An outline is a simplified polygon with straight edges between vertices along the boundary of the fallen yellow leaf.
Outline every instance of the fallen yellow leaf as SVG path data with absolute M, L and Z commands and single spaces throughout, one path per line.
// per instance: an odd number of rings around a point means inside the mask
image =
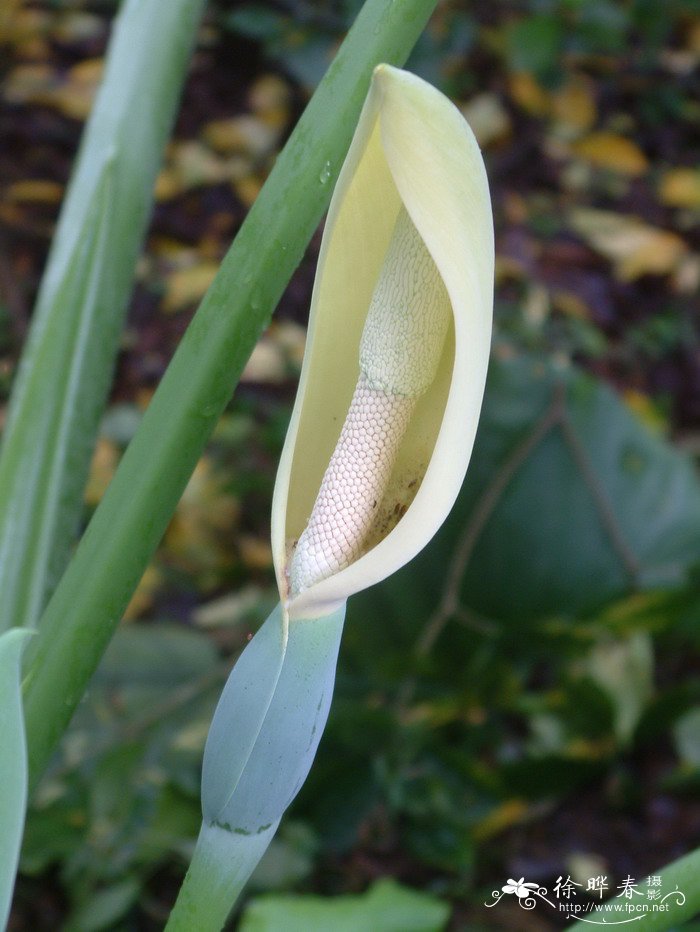
M 558 124 L 577 133 L 585 132 L 593 126 L 597 118 L 597 109 L 590 80 L 580 75 L 573 75 L 561 89 L 552 94 L 552 108 L 553 116 Z
M 102 437 L 98 439 L 92 459 L 87 483 L 84 495 L 85 502 L 92 507 L 96 507 L 102 498 L 113 476 L 119 461 L 119 450 L 113 442 Z
M 3 92 L 6 99 L 13 103 L 31 103 L 59 108 L 66 116 L 83 121 L 89 113 L 102 75 L 104 63 L 100 58 L 82 61 L 69 70 L 66 76 L 62 76 L 45 64 L 20 65 L 11 72 L 4 84 Z
M 251 569 L 263 570 L 271 568 L 273 563 L 271 546 L 268 540 L 263 538 L 258 538 L 251 535 L 241 535 L 238 540 L 240 554 L 244 564 Z
M 56 77 L 54 72 L 47 64 L 22 64 L 13 69 L 5 79 L 3 86 L 3 95 L 6 101 L 13 104 L 42 103 L 46 101 L 47 97 L 55 86 Z
M 588 320 L 592 317 L 588 306 L 582 298 L 574 292 L 563 290 L 557 290 L 552 296 L 552 302 L 554 307 L 560 312 L 569 317 L 580 320 Z
M 700 208 L 700 170 L 692 168 L 676 168 L 668 171 L 662 177 L 659 188 L 659 196 L 662 203 L 673 207 Z
M 281 128 L 289 121 L 289 109 L 291 94 L 289 86 L 279 77 L 275 75 L 269 74 L 263 76 L 256 80 L 249 91 L 248 98 L 251 109 L 270 125 Z
M 251 165 L 249 159 L 240 155 L 235 155 L 225 158 L 217 155 L 205 144 L 196 139 L 170 143 L 166 155 L 166 163 L 158 177 L 155 188 L 155 195 L 158 200 L 166 200 L 197 186 L 238 180 L 246 177 L 251 170 Z
M 462 114 L 470 125 L 480 145 L 484 147 L 508 135 L 511 128 L 510 118 L 499 97 L 492 93 L 483 93 L 477 95 L 461 107 Z
M 612 132 L 601 131 L 592 133 L 574 143 L 572 147 L 573 154 L 599 168 L 603 168 L 632 177 L 640 176 L 648 170 L 649 165 L 646 157 L 635 143 L 624 137 Z
M 63 196 L 63 185 L 53 181 L 39 179 L 19 181 L 9 185 L 4 192 L 4 200 L 16 203 L 23 203 L 56 204 L 60 202 Z
M 474 825 L 474 836 L 477 841 L 483 841 L 497 835 L 523 820 L 528 812 L 528 804 L 523 800 L 514 798 L 505 801 L 498 805 Z
M 205 457 L 199 461 L 182 497 L 165 536 L 165 546 L 168 557 L 171 561 L 185 570 L 196 574 L 200 588 L 204 590 L 211 589 L 220 583 L 220 574 L 228 570 L 233 562 L 231 549 L 233 531 L 238 522 L 240 511 L 238 500 L 227 490 L 228 477 Z
M 616 274 L 620 280 L 629 281 L 646 274 L 662 275 L 675 271 L 688 252 L 688 245 L 677 234 L 648 225 L 638 217 L 587 208 L 578 208 L 569 212 L 569 222 L 573 230 L 595 250 L 613 263 Z
M 533 75 L 527 72 L 519 72 L 512 75 L 509 84 L 510 94 L 515 103 L 532 116 L 541 117 L 549 115 L 551 108 L 551 102 L 548 94 L 537 82 Z
M 664 433 L 668 426 L 667 422 L 662 413 L 649 396 L 639 390 L 630 388 L 623 392 L 623 398 L 628 407 L 653 431 L 657 433 Z
M 105 21 L 104 17 L 82 11 L 75 10 L 67 12 L 58 19 L 53 35 L 59 42 L 68 43 L 84 42 L 92 40 L 98 40 L 105 32 Z
M 597 117 L 597 108 L 594 95 L 594 85 L 586 75 L 575 73 L 571 74 L 564 85 L 557 90 L 551 92 L 542 87 L 530 73 L 522 72 L 512 76 L 509 87 L 511 98 L 524 110 L 532 116 L 540 118 L 550 118 L 563 132 L 563 136 L 575 136 L 587 131 L 595 124 Z
M 203 130 L 203 137 L 207 144 L 217 152 L 224 155 L 241 154 L 258 159 L 269 154 L 274 150 L 279 138 L 279 129 L 258 117 L 250 115 L 242 115 L 237 117 L 209 122 Z
M 166 167 L 161 170 L 156 179 L 154 194 L 155 199 L 160 202 L 166 201 L 171 199 L 183 192 L 183 186 L 181 180 L 176 170 L 171 167 Z
M 101 80 L 104 68 L 104 60 L 99 58 L 82 61 L 70 69 L 66 79 L 55 88 L 52 95 L 52 103 L 67 116 L 77 120 L 85 120 L 91 111 L 94 99 Z
M 237 195 L 244 206 L 251 207 L 258 195 L 262 187 L 263 180 L 256 175 L 250 175 L 239 180 L 234 181 L 234 188 Z
M 148 566 L 124 613 L 125 620 L 130 621 L 140 616 L 152 606 L 157 591 L 161 588 L 163 581 L 161 573 L 153 566 Z
M 686 47 L 690 50 L 700 55 L 700 17 L 695 17 L 691 22 L 689 26 L 686 41 Z
M 53 17 L 48 12 L 34 9 L 21 9 L 22 0 L 0 0 L 0 44 L 5 45 L 14 45 L 19 57 L 26 59 L 28 52 L 47 51 L 46 38 L 49 33 Z M 31 55 L 28 57 L 35 57 L 37 61 L 42 60 L 37 56 Z
M 14 31 L 12 28 L 13 19 L 17 17 L 21 0 L 3 0 L 0 3 L 0 40 L 3 44 L 8 43 L 14 39 Z
M 242 373 L 240 381 L 244 383 L 280 383 L 284 381 L 287 375 L 287 366 L 281 347 L 268 336 L 264 336 L 257 343 Z
M 196 265 L 175 271 L 168 277 L 162 307 L 166 313 L 175 313 L 199 302 L 211 284 L 218 270 L 218 264 L 214 262 L 203 262 Z

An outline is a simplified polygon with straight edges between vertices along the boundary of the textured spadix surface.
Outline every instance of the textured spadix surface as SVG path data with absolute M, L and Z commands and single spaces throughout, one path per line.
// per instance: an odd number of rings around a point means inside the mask
M 483 394 L 491 332 L 493 275 L 493 229 L 487 181 L 479 148 L 462 115 L 442 94 L 417 77 L 387 66 L 379 66 L 334 194 L 326 224 L 312 301 L 307 349 L 297 399 L 278 474 L 273 505 L 272 541 L 278 581 L 291 620 L 319 616 L 334 611 L 349 595 L 384 578 L 409 560 L 427 543 L 447 515 L 461 486 L 473 444 Z M 434 310 L 446 300 L 448 319 L 444 337 L 411 339 L 417 321 L 441 319 Z M 434 270 L 438 281 L 413 303 L 408 296 Z M 380 300 L 388 265 L 395 301 Z M 439 345 L 438 364 L 427 363 L 425 350 Z M 370 377 L 365 359 L 368 343 L 375 347 Z M 346 533 L 347 551 L 337 552 L 342 535 Z M 407 218 L 409 233 L 401 232 L 402 216 Z M 302 547 L 302 561 L 294 558 L 294 548 Z M 377 303 L 390 312 L 377 314 Z
M 349 565 L 361 555 L 364 546 L 385 512 L 385 497 L 404 435 L 412 417 L 417 400 L 428 390 L 436 376 L 450 319 L 450 302 L 435 264 L 405 209 L 401 206 L 363 328 L 359 352 L 360 373 L 341 434 L 325 474 L 308 523 L 291 556 L 289 574 L 290 592 L 294 595 Z

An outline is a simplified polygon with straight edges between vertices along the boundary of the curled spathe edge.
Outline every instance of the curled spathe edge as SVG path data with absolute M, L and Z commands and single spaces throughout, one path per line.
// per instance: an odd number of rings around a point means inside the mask
M 404 565 L 424 547 L 446 518 L 459 492 L 473 448 L 486 378 L 492 325 L 494 253 L 493 225 L 486 171 L 476 139 L 458 109 L 435 88 L 413 75 L 387 65 L 376 67 L 370 89 L 333 195 L 325 227 L 312 298 L 307 341 L 299 388 L 278 470 L 272 507 L 272 547 L 275 570 L 286 621 L 331 614 L 351 595 L 380 581 Z M 436 264 L 450 299 L 453 319 L 435 384 L 420 401 L 400 454 L 400 471 L 418 489 L 394 528 L 352 564 L 288 599 L 286 573 L 290 539 L 296 539 L 306 525 L 322 478 L 340 432 L 358 376 L 359 343 L 369 303 L 392 234 L 394 222 L 402 203 Z

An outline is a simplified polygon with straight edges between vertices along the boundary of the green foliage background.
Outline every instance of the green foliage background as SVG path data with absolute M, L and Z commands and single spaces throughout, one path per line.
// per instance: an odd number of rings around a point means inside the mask
M 497 329 L 487 395 L 472 466 L 454 514 L 429 548 L 395 578 L 354 600 L 348 615 L 334 708 L 315 768 L 254 878 L 240 929 L 493 929 L 518 927 L 517 903 L 486 911 L 483 904 L 510 876 L 552 885 L 558 876 L 608 875 L 611 891 L 629 874 L 640 879 L 696 845 L 700 834 L 700 628 L 700 492 L 696 462 L 700 373 L 697 323 L 700 234 L 697 69 L 700 58 L 700 4 L 694 0 L 525 0 L 509 3 L 442 3 L 408 66 L 437 83 L 478 121 L 494 195 L 498 238 Z M 265 346 L 224 416 L 143 585 L 31 806 L 12 929 L 146 929 L 162 927 L 199 827 L 199 766 L 208 723 L 230 665 L 276 600 L 266 544 L 271 489 L 294 389 L 317 242 L 286 295 Z M 93 509 L 141 417 L 141 409 L 217 261 L 359 3 L 284 3 L 211 5 L 142 264 L 113 395 L 92 469 L 85 516 Z M 5 49 L 2 120 L 23 127 L 8 139 L 9 154 L 23 144 L 32 158 L 18 172 L 0 158 L 2 267 L 27 280 L 0 293 L 0 381 L 7 394 L 22 336 L 22 307 L 31 299 L 56 201 L 17 187 L 22 181 L 64 183 L 69 161 L 51 167 L 30 131 L 48 148 L 46 120 L 76 141 L 82 116 L 73 70 L 81 59 L 99 57 L 114 4 L 66 2 L 19 4 L 0 32 Z M 233 113 L 251 118 L 225 146 L 212 127 Z M 48 65 L 40 94 L 20 69 L 38 59 Z M 273 88 L 275 119 L 253 102 L 262 87 Z M 217 66 L 237 81 L 222 105 Z M 559 928 L 539 909 L 530 928 Z

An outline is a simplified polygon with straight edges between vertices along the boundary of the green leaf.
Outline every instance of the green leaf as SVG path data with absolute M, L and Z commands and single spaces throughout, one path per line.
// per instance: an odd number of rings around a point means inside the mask
M 515 24 L 508 33 L 508 55 L 512 69 L 519 71 L 527 71 L 546 78 L 558 61 L 564 36 L 562 20 L 556 16 L 543 14 L 530 16 Z
M 276 835 L 251 876 L 250 886 L 258 891 L 279 891 L 292 888 L 311 875 L 314 864 L 314 858 L 318 846 L 316 837 L 306 823 L 290 821 L 285 819 Z
M 683 761 L 695 767 L 700 767 L 700 705 L 690 710 L 678 719 L 673 728 L 673 736 L 677 752 Z
M 385 879 L 375 883 L 365 894 L 325 898 L 317 896 L 268 895 L 254 898 L 245 911 L 238 932 L 326 932 L 331 929 L 335 932 L 356 932 L 370 929 L 374 932 L 438 932 L 446 928 L 451 908 L 432 895 L 403 887 L 392 880 Z
M 148 220 L 155 179 L 170 129 L 204 0 L 172 0 L 164 6 L 159 0 L 129 0 L 122 4 L 107 59 L 105 77 L 89 121 L 56 232 L 11 401 L 0 460 L 0 631 L 17 624 L 34 627 L 69 558 L 83 506 L 83 489 L 119 343 L 123 317 L 132 286 L 135 263 Z
M 30 632 L 18 630 L 4 633 L 0 638 L 0 786 L 2 790 L 0 794 L 0 928 L 5 928 L 10 909 L 25 817 L 27 794 L 27 758 L 20 688 L 21 651 Z
M 121 628 L 108 648 L 94 680 L 94 687 L 108 692 L 116 687 L 120 688 L 144 686 L 165 692 L 195 677 L 201 676 L 212 669 L 217 664 L 217 651 L 211 639 L 197 631 L 188 630 L 177 624 L 160 623 L 151 625 L 138 625 Z
M 682 932 L 686 927 L 682 921 L 696 916 L 700 910 L 700 885 L 697 881 L 700 874 L 700 848 L 662 868 L 650 872 L 661 877 L 661 887 L 667 894 L 668 911 L 651 912 L 644 915 L 643 927 L 650 932 Z M 589 914 L 592 922 L 602 924 L 606 922 L 606 911 L 604 903 Z
M 141 885 L 137 879 L 129 877 L 119 882 L 105 887 L 89 897 L 83 905 L 72 914 L 65 927 L 65 932 L 97 932 L 112 927 L 115 922 L 122 918 L 135 903 L 140 893 Z
M 622 742 L 628 742 L 632 737 L 633 733 L 653 695 L 653 676 L 654 668 L 652 643 L 648 634 L 638 632 L 623 640 L 607 639 L 594 647 L 585 659 L 583 665 L 589 676 L 607 695 L 614 709 L 614 727 L 616 735 Z
M 109 782 L 109 772 L 120 767 L 119 758 L 133 740 L 139 750 L 124 783 L 135 785 L 140 793 L 144 788 L 144 773 L 153 775 L 159 770 L 185 792 L 198 798 L 201 756 L 208 726 L 225 673 L 214 645 L 205 635 L 168 624 L 125 627 L 117 633 L 92 681 L 89 696 L 76 711 L 64 751 L 55 761 L 60 772 L 79 770 L 92 795 L 97 791 L 98 785 L 95 769 L 104 755 L 117 754 L 117 760 L 106 764 L 101 782 Z M 116 797 L 125 796 L 117 787 Z M 142 818 L 138 826 L 142 828 L 146 820 Z
M 470 474 L 452 524 L 474 519 L 476 502 L 493 484 L 494 475 L 514 464 L 513 475 L 491 515 L 472 562 L 463 576 L 462 592 L 471 604 L 492 614 L 511 617 L 583 610 L 635 589 L 674 585 L 682 582 L 689 568 L 700 559 L 700 485 L 690 460 L 647 429 L 606 385 L 574 369 L 559 374 L 555 367 L 525 356 L 508 363 L 494 364 L 481 429 L 482 442 L 474 452 L 474 471 Z M 550 414 L 553 421 L 538 441 L 537 431 Z
M 607 386 L 573 368 L 561 372 L 541 357 L 524 355 L 492 362 L 479 431 L 466 482 L 451 515 L 431 545 L 410 564 L 378 589 L 353 599 L 352 612 L 372 638 L 382 638 L 388 612 L 407 621 L 403 628 L 415 639 L 415 629 L 444 604 L 448 621 L 454 604 L 488 617 L 520 624 L 550 615 L 591 612 L 610 600 L 638 590 L 679 586 L 700 558 L 700 486 L 690 460 L 647 429 Z
M 284 29 L 285 16 L 262 5 L 243 5 L 226 16 L 224 20 L 225 26 L 247 37 L 262 41 L 270 41 L 279 38 Z
M 188 852 L 201 824 L 200 790 L 202 753 L 209 723 L 227 673 L 214 642 L 204 634 L 169 622 L 122 626 L 112 641 L 84 699 L 77 710 L 61 751 L 28 812 L 21 861 L 22 872 L 36 874 L 60 861 L 72 904 L 80 909 L 98 891 L 132 873 L 154 869 L 175 852 Z
M 524 796 L 529 799 L 551 799 L 553 792 L 563 795 L 582 786 L 600 776 L 603 768 L 599 761 L 576 758 L 567 758 L 553 753 L 521 760 L 512 763 L 506 762 L 500 767 L 500 776 L 512 794 Z

